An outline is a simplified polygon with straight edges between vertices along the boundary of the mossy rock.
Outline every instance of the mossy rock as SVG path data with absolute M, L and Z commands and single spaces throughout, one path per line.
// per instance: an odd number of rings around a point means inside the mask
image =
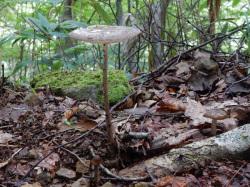
M 102 73 L 101 69 L 96 71 L 58 71 L 45 73 L 37 75 L 31 82 L 31 86 L 36 89 L 41 87 L 48 86 L 54 94 L 61 96 L 67 96 L 79 100 L 84 100 L 91 99 L 99 103 L 103 104 L 102 80 Z M 118 101 L 122 99 L 132 91 L 132 87 L 130 86 L 126 76 L 123 71 L 115 70 L 110 70 L 108 78 L 109 82 L 109 95 L 110 103 L 113 104 L 117 103 Z

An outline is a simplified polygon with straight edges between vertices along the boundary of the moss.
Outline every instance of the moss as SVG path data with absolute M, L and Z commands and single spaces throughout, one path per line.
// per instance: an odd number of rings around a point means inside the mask
M 103 103 L 102 82 L 102 70 L 96 71 L 60 71 L 50 72 L 42 74 L 37 75 L 31 82 L 31 86 L 35 88 L 43 87 L 48 85 L 51 89 L 51 90 L 57 94 L 59 94 L 65 90 L 72 89 L 80 90 L 84 90 L 84 88 L 93 87 L 93 85 L 96 89 L 97 95 L 96 97 L 98 102 Z M 126 76 L 123 71 L 115 70 L 109 70 L 109 93 L 110 103 L 113 104 L 117 102 L 123 98 L 131 92 L 133 88 L 129 84 Z

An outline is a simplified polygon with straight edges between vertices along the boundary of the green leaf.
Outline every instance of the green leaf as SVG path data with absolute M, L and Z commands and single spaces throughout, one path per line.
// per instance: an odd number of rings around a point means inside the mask
M 30 64 L 31 64 L 32 61 L 28 60 L 25 60 L 20 63 L 17 63 L 12 73 L 11 72 L 11 76 L 15 74 L 23 68 Z
M 38 19 L 40 26 L 44 27 L 48 32 L 49 30 L 49 32 L 53 30 L 53 29 L 50 24 L 46 17 L 39 13 L 38 14 Z
M 68 36 L 64 33 L 60 32 L 50 32 L 50 35 L 54 36 L 58 38 L 64 38 Z
M 92 7 L 94 8 L 101 18 L 103 18 L 103 20 L 104 20 L 106 24 L 110 24 L 112 23 L 112 19 L 110 15 L 106 12 L 100 4 L 100 3 L 95 0 L 90 0 L 89 2 Z
M 240 2 L 240 0 L 233 0 L 232 5 L 233 6 L 237 6 Z
M 70 20 L 66 20 L 68 21 L 65 21 L 61 23 L 60 24 L 60 28 L 65 29 L 74 29 L 80 27 L 84 27 L 84 29 L 87 25 L 84 23 L 76 21 Z
M 207 1 L 202 1 L 202 2 L 199 7 L 199 9 L 200 11 L 207 7 Z

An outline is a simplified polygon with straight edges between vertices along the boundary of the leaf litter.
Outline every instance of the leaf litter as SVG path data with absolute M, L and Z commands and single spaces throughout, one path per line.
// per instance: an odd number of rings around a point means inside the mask
M 205 55 L 197 53 L 193 60 L 183 60 L 178 64 L 142 86 L 135 86 L 136 92 L 118 105 L 113 113 L 113 122 L 119 147 L 118 153 L 110 150 L 106 138 L 105 126 L 101 124 L 105 119 L 105 113 L 100 106 L 91 101 L 77 101 L 67 97 L 60 97 L 53 95 L 46 90 L 39 90 L 34 97 L 25 89 L 16 89 L 12 92 L 5 92 L 0 99 L 5 101 L 0 107 L 0 184 L 7 186 L 14 186 L 18 184 L 25 186 L 80 186 L 82 180 L 83 186 L 89 183 L 93 174 L 93 156 L 90 150 L 94 149 L 96 155 L 101 156 L 101 163 L 106 169 L 101 169 L 99 182 L 100 186 L 104 185 L 115 186 L 131 186 L 136 185 L 151 186 L 249 186 L 250 170 L 249 158 L 234 160 L 227 158 L 217 161 L 211 161 L 207 164 L 197 169 L 182 173 L 178 173 L 160 178 L 152 178 L 143 182 L 136 181 L 116 180 L 115 175 L 123 168 L 128 167 L 140 161 L 196 141 L 202 140 L 212 136 L 211 129 L 212 120 L 205 115 L 208 110 L 222 110 L 229 114 L 227 118 L 218 121 L 217 129 L 219 134 L 250 122 L 249 88 L 241 83 L 235 85 L 232 80 L 236 81 L 240 78 L 237 70 L 225 68 L 221 73 L 227 75 L 226 77 L 218 75 L 219 68 Z M 205 63 L 196 63 L 203 60 Z M 200 80 L 194 84 L 194 80 Z M 61 145 L 66 145 L 58 148 Z

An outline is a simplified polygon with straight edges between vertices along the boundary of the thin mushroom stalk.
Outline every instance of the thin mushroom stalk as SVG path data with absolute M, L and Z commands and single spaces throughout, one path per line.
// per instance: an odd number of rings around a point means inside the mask
M 115 143 L 113 135 L 113 129 L 111 120 L 111 116 L 109 104 L 108 87 L 108 46 L 107 44 L 103 44 L 104 61 L 103 70 L 103 85 L 104 103 L 104 108 L 106 116 L 106 123 L 107 127 L 108 141 L 113 144 Z

